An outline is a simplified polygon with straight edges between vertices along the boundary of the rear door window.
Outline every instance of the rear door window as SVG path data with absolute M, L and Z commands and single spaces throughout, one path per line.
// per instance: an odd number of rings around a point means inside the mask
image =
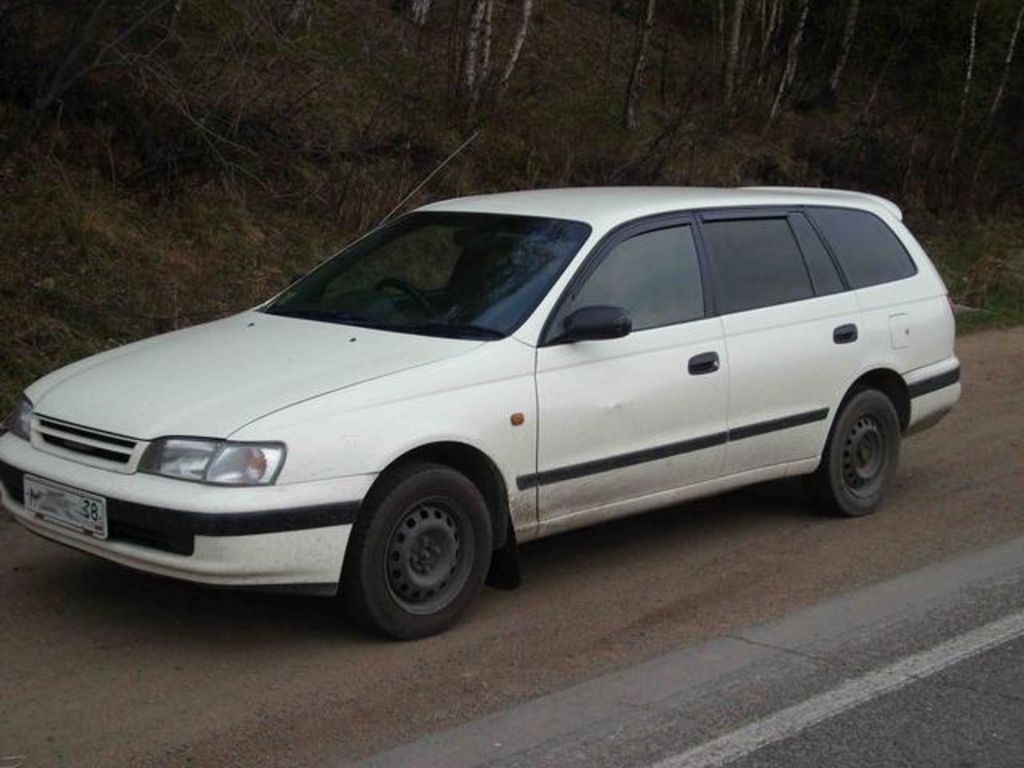
M 711 252 L 718 311 L 724 314 L 749 310 L 811 298 L 814 294 L 810 277 L 798 244 L 786 217 L 703 221 L 701 225 L 702 235 Z
M 834 253 L 851 288 L 862 288 L 902 279 L 915 275 L 917 270 L 910 256 L 898 238 L 882 220 L 871 213 L 856 210 L 833 208 L 811 208 L 809 213 Z

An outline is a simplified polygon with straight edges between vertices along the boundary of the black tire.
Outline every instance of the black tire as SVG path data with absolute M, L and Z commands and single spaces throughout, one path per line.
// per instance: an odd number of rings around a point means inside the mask
M 342 575 L 341 596 L 352 617 L 366 628 L 402 641 L 439 633 L 454 623 L 470 605 L 484 584 L 490 563 L 493 535 L 486 503 L 476 486 L 461 473 L 441 465 L 416 462 L 401 467 L 389 474 L 371 492 L 359 514 L 350 537 Z
M 844 405 L 834 422 L 824 449 L 819 467 L 807 480 L 812 494 L 827 512 L 844 516 L 855 517 L 871 514 L 879 508 L 894 479 L 898 465 L 901 437 L 899 417 L 890 399 L 879 390 L 865 389 L 853 394 Z

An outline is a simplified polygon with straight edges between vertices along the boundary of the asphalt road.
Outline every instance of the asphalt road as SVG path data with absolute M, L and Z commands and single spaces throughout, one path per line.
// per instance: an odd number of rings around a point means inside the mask
M 591 680 L 369 758 L 363 768 L 658 768 L 758 768 L 934 766 L 1020 766 L 1024 744 L 1024 536 L 834 598 L 765 625 L 735 629 L 723 637 Z
M 815 516 L 795 484 L 770 485 L 565 535 L 523 547 L 524 586 L 514 593 L 488 590 L 464 623 L 442 636 L 410 644 L 385 643 L 357 632 L 330 601 L 218 591 L 142 576 L 36 539 L 5 517 L 0 518 L 0 757 L 22 755 L 29 766 L 340 765 L 641 662 L 788 614 L 795 609 L 950 558 L 1024 535 L 1024 329 L 976 334 L 958 341 L 965 391 L 963 404 L 936 429 L 906 441 L 898 484 L 886 508 L 868 519 L 840 520 Z M 995 663 L 1020 643 L 979 655 L 970 664 Z M 891 696 L 913 695 L 912 685 Z

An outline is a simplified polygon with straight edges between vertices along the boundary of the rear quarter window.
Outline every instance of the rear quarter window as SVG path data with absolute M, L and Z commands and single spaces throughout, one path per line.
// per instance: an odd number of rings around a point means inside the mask
M 830 208 L 814 208 L 809 210 L 810 215 L 832 250 L 851 288 L 856 289 L 904 279 L 916 274 L 917 268 L 903 244 L 886 224 L 873 214 L 864 211 Z

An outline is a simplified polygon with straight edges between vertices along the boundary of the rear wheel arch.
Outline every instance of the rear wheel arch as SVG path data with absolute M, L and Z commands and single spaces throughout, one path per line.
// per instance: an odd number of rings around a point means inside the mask
M 903 377 L 893 369 L 880 367 L 865 372 L 847 389 L 835 413 L 836 418 L 841 414 L 845 406 L 858 392 L 868 389 L 873 389 L 882 392 L 890 401 L 893 405 L 899 418 L 901 432 L 905 433 L 910 423 L 911 407 L 909 389 Z

